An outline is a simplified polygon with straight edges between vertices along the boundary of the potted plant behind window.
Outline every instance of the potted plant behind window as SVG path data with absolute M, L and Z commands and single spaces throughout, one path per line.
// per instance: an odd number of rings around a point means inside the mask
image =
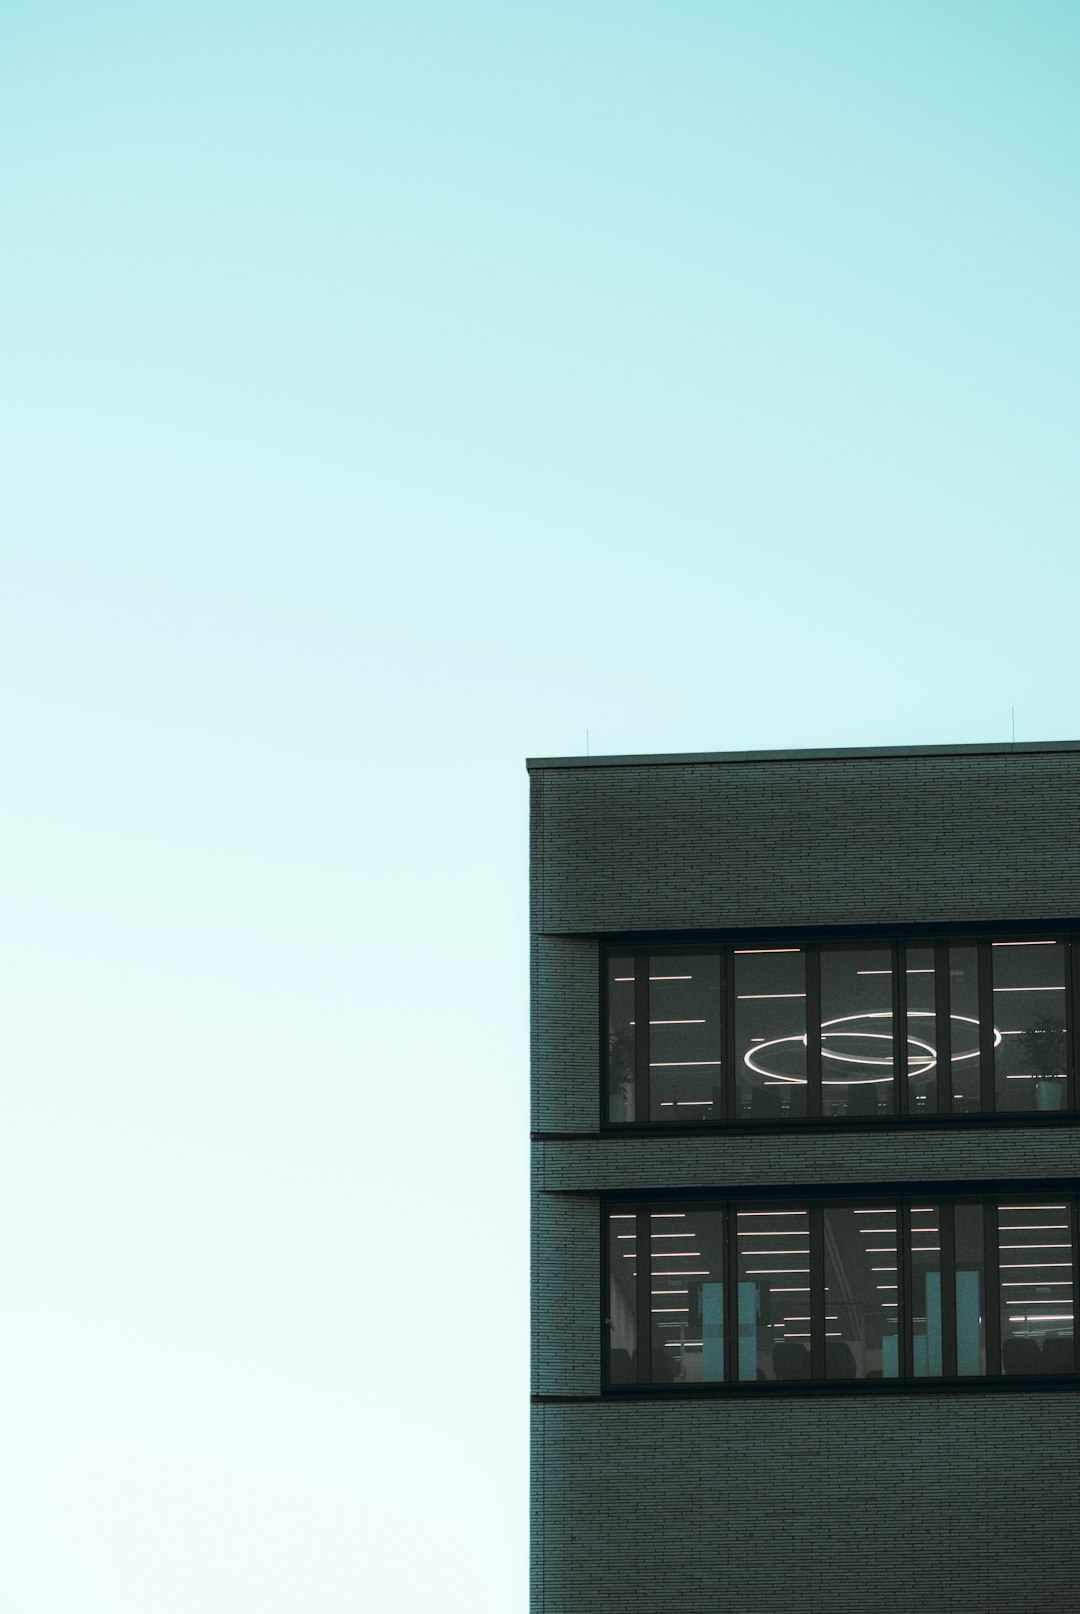
M 1035 1107 L 1041 1111 L 1061 1108 L 1062 1086 L 1066 1064 L 1066 1034 L 1064 1025 L 1052 1015 L 1041 1015 L 1022 1033 L 1022 1043 L 1030 1073 L 1035 1079 L 1036 1098 Z

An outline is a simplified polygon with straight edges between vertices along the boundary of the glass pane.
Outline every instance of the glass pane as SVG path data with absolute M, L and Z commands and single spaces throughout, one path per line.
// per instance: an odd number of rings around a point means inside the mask
M 611 1384 L 634 1383 L 636 1379 L 637 1338 L 636 1283 L 637 1270 L 636 1247 L 636 1215 L 632 1212 L 611 1213 L 608 1220 L 608 1246 L 609 1286 L 607 1327 L 608 1341 L 608 1377 Z
M 892 1109 L 893 1058 L 892 964 L 888 949 L 822 951 L 821 960 L 822 1036 L 822 1113 L 827 1116 L 878 1115 Z
M 998 1233 L 1002 1372 L 1008 1374 L 1073 1372 L 1073 1246 L 1070 1211 L 1066 1202 L 1038 1203 L 1026 1199 L 998 1207 Z
M 937 1107 L 937 1089 L 938 1067 L 936 1037 L 934 952 L 932 948 L 906 948 L 905 971 L 907 998 L 907 1035 L 908 1099 L 910 1112 L 915 1115 L 936 1113 Z
M 943 1374 L 942 1268 L 940 1208 L 937 1204 L 919 1203 L 907 1211 L 912 1275 L 912 1369 L 914 1377 L 937 1377 Z
M 742 1381 L 803 1379 L 811 1377 L 811 1300 L 809 1245 L 810 1221 L 808 1210 L 749 1210 L 737 1212 L 738 1318 L 738 1378 Z
M 1055 1110 L 1065 1107 L 1066 1081 L 1065 972 L 1063 943 L 1049 942 L 1005 942 L 992 944 L 995 1039 L 995 1077 L 997 1110 Z
M 683 1213 L 661 1212 L 650 1216 L 652 1256 L 651 1310 L 653 1334 L 652 1366 L 653 1382 L 695 1383 L 724 1381 L 723 1212 L 714 1209 Z
M 981 1375 L 986 1373 L 984 1296 L 985 1292 L 983 1217 L 982 1204 L 962 1204 L 954 1207 L 955 1249 L 955 1291 L 957 1374 L 962 1375 Z
M 826 1377 L 834 1379 L 896 1378 L 899 1374 L 898 1326 L 899 1270 L 896 1208 L 892 1206 L 873 1208 L 831 1208 L 824 1211 L 825 1339 Z
M 736 1047 L 736 1116 L 740 1119 L 784 1119 L 806 1115 L 806 1010 L 805 955 L 798 949 L 735 949 L 734 960 Z
M 650 1077 L 652 1120 L 686 1121 L 721 1119 L 721 955 L 700 953 L 683 956 L 659 955 L 649 960 Z
M 981 1108 L 980 1085 L 979 1020 L 977 950 L 974 946 L 949 948 L 949 970 L 952 1106 L 955 1113 L 977 1112 Z
M 635 1117 L 634 1088 L 635 1054 L 634 997 L 634 962 L 631 957 L 609 958 L 607 990 L 608 1014 L 608 1118 L 613 1123 L 633 1121 Z

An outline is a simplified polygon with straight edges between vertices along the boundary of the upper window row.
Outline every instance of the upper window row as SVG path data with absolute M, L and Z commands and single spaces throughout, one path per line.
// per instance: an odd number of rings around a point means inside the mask
M 970 937 L 919 943 L 779 946 L 726 945 L 608 954 L 606 989 L 606 1120 L 608 1124 L 758 1123 L 1077 1110 L 1074 1002 L 1080 940 L 1040 935 L 1024 939 L 978 940 Z

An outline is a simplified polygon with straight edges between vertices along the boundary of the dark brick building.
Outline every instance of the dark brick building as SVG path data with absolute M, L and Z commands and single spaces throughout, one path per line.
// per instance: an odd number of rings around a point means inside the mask
M 859 1614 L 879 1606 L 927 1614 L 1071 1608 L 1080 1595 L 1080 1381 L 1073 1324 L 1080 1180 L 1080 743 L 538 760 L 532 762 L 533 1608 L 536 1614 Z

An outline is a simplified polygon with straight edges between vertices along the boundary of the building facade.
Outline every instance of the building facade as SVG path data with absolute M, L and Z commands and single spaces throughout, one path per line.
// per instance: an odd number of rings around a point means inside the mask
M 1073 1321 L 1080 1184 L 1080 743 L 532 760 L 533 1538 L 533 1614 L 860 1614 L 879 1603 L 924 1614 L 1042 1610 L 1080 1597 L 1080 1375 Z

